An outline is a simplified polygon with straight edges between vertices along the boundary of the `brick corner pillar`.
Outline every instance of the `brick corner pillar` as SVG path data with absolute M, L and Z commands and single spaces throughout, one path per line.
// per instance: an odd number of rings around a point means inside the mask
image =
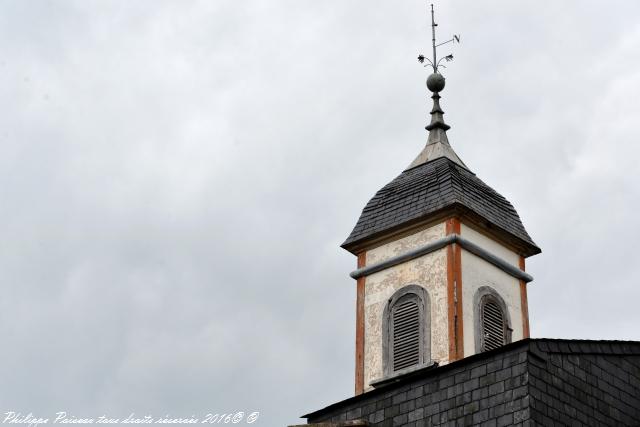
M 523 328 L 523 338 L 529 338 L 530 336 L 529 314 L 528 309 L 527 284 L 524 280 L 520 280 L 520 288 L 521 304 Z M 525 271 L 525 258 L 520 255 L 519 264 L 519 268 L 523 271 Z
M 365 283 L 366 277 L 357 278 L 356 312 L 355 363 L 355 394 L 358 395 L 364 392 L 364 313 Z M 363 251 L 358 254 L 357 264 L 357 268 L 363 268 L 366 264 L 366 252 Z
M 448 311 L 449 349 L 449 361 L 451 362 L 464 358 L 463 329 L 462 296 L 461 252 L 461 246 L 455 243 L 447 246 L 447 289 Z M 454 217 L 446 220 L 446 235 L 456 234 L 460 236 L 461 230 L 461 224 L 459 218 Z

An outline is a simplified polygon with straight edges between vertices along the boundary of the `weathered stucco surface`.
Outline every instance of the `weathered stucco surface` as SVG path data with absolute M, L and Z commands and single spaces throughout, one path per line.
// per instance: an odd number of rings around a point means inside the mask
M 382 355 L 382 317 L 386 302 L 398 289 L 411 284 L 422 286 L 427 290 L 431 304 L 430 308 L 431 359 L 440 362 L 446 362 L 448 358 L 447 286 L 447 273 L 446 248 L 368 276 L 365 281 L 364 370 L 364 381 L 365 389 L 370 389 L 369 383 L 383 376 Z M 366 253 L 366 265 L 370 265 L 400 254 L 445 236 L 445 224 L 441 223 L 371 250 Z
M 395 256 L 400 255 L 410 250 L 444 237 L 446 233 L 445 222 L 420 230 L 413 234 L 393 241 L 370 250 L 366 254 L 366 265 L 368 266 L 385 260 Z
M 462 249 L 461 264 L 463 299 L 464 356 L 466 357 L 476 353 L 475 344 L 475 308 L 473 304 L 475 292 L 482 286 L 488 286 L 494 289 L 504 300 L 508 308 L 513 330 L 512 341 L 523 339 L 521 301 L 519 281 L 491 264 Z M 462 223 L 461 230 L 461 235 L 495 255 L 518 267 L 519 263 L 519 255 L 498 243 Z

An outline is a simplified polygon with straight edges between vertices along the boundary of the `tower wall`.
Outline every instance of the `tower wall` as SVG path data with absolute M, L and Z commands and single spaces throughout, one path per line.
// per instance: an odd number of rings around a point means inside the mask
M 411 284 L 420 286 L 427 290 L 430 301 L 430 323 L 431 359 L 441 364 L 448 362 L 447 271 L 447 258 L 446 247 L 423 256 L 370 275 L 365 278 L 364 319 L 364 390 L 371 390 L 370 383 L 383 377 L 382 330 L 383 312 L 387 301 L 397 290 Z M 366 252 L 366 266 L 383 261 L 444 237 L 446 232 L 444 222 L 418 231 L 410 235 L 379 246 Z
M 476 294 L 480 288 L 489 287 L 503 299 L 508 313 L 509 324 L 512 329 L 511 341 L 517 341 L 527 337 L 523 323 L 527 312 L 522 308 L 523 296 L 522 282 L 485 260 L 456 245 L 449 245 L 425 255 L 390 267 L 362 278 L 363 284 L 361 334 L 358 338 L 362 345 L 357 351 L 356 394 L 369 390 L 372 382 L 384 378 L 385 374 L 383 363 L 383 321 L 385 306 L 396 291 L 409 285 L 418 285 L 427 291 L 429 298 L 429 323 L 430 345 L 429 358 L 440 365 L 481 352 L 477 345 L 480 330 Z M 414 231 L 409 235 L 384 243 L 361 254 L 362 264 L 358 267 L 368 267 L 407 253 L 412 250 L 442 239 L 451 233 L 459 233 L 462 237 L 517 268 L 520 267 L 521 256 L 494 239 L 455 219 L 451 219 Z M 451 350 L 462 346 L 459 352 Z
M 512 341 L 524 339 L 523 330 L 523 312 L 521 304 L 522 299 L 520 281 L 488 262 L 467 251 L 462 249 L 462 259 L 461 263 L 463 296 L 462 294 L 464 333 L 464 357 L 477 353 L 481 350 L 475 348 L 477 329 L 476 308 L 474 304 L 474 296 L 480 287 L 489 286 L 499 294 L 506 304 L 511 322 L 512 331 Z M 484 235 L 463 223 L 461 227 L 461 236 L 516 267 L 519 268 L 520 256 L 496 241 Z

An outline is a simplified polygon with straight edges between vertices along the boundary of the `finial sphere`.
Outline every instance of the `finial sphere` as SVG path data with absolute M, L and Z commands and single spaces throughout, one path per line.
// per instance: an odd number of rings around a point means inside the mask
M 432 73 L 427 79 L 427 86 L 430 91 L 435 92 L 439 92 L 443 90 L 445 86 L 445 78 L 439 73 Z

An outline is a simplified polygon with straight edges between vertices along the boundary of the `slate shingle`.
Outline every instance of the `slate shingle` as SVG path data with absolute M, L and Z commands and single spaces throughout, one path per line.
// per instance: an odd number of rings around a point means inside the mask
M 434 369 L 425 370 L 415 375 L 350 398 L 304 416 L 311 423 L 365 420 L 373 427 L 429 425 L 435 426 L 476 425 L 533 425 L 638 426 L 640 418 L 640 377 L 636 376 L 640 359 L 640 342 L 536 339 L 525 339 L 488 352 L 474 355 Z
M 540 251 L 526 231 L 518 214 L 510 202 L 482 181 L 473 173 L 445 157 L 442 157 L 405 171 L 376 193 L 365 207 L 355 227 L 342 246 L 346 248 L 386 231 L 420 219 L 445 208 L 460 205 L 472 211 L 493 225 L 522 241 L 527 245 L 533 247 L 535 252 Z

